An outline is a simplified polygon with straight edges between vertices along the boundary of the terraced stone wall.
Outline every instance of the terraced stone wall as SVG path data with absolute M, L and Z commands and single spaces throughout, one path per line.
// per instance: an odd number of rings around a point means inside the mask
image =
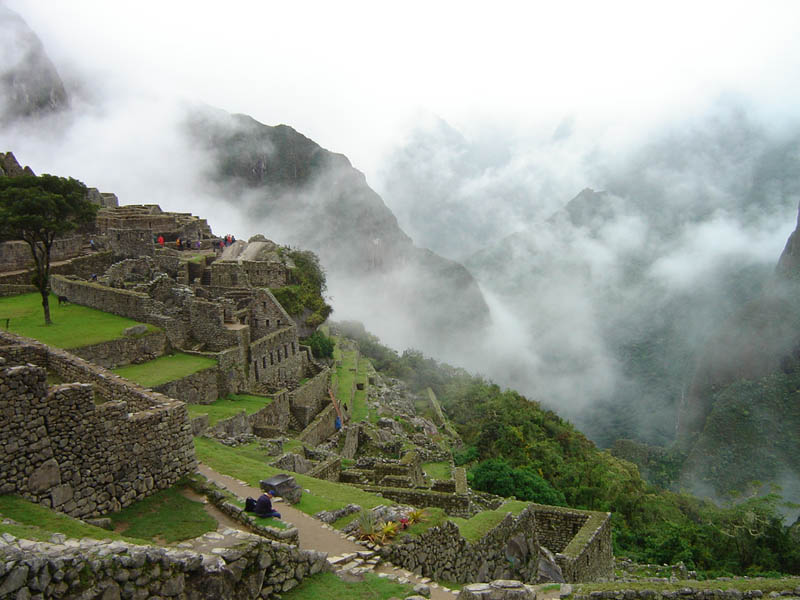
M 73 367 L 67 368 L 70 357 L 65 351 L 48 352 L 47 346 L 19 343 L 0 347 L 4 365 L 0 365 L 0 413 L 6 416 L 0 425 L 0 443 L 4 459 L 0 465 L 0 493 L 14 493 L 77 517 L 94 516 L 114 511 L 167 487 L 196 468 L 190 423 L 183 403 L 132 385 L 104 370 L 72 356 Z M 31 364 L 9 366 L 20 360 L 42 362 L 64 380 L 76 381 L 69 373 L 79 373 L 83 379 L 98 383 L 107 382 L 105 386 L 76 383 L 47 387 L 45 368 Z M 95 404 L 99 394 L 114 401 Z
M 251 534 L 239 545 L 222 549 L 214 554 L 201 554 L 195 551 L 84 539 L 75 544 L 13 541 L 0 547 L 0 597 L 7 598 L 204 598 L 275 598 L 295 587 L 306 577 L 330 569 L 324 553 L 300 549 L 293 545 L 266 540 Z M 57 540 L 67 541 L 57 534 Z
M 495 527 L 477 542 L 468 542 L 461 535 L 457 526 L 449 520 L 442 525 L 431 528 L 417 537 L 405 536 L 382 548 L 380 552 L 384 559 L 411 571 L 433 579 L 467 583 L 497 579 L 517 579 L 527 582 L 535 582 L 537 577 L 539 553 L 535 516 L 532 510 L 527 509 L 516 517 L 509 514 Z
M 324 367 L 322 371 L 312 377 L 301 387 L 290 392 L 291 406 L 292 414 L 301 427 L 307 427 L 325 405 L 330 402 L 328 394 L 328 390 L 330 386 L 331 373 L 329 367 Z
M 18 240 L 0 243 L 0 271 L 10 271 L 29 268 L 33 263 L 30 247 L 26 242 Z M 82 236 L 70 236 L 70 237 L 55 239 L 51 251 L 51 262 L 63 261 L 77 256 L 81 253 L 84 241 Z
M 130 364 L 136 362 L 151 360 L 164 355 L 169 347 L 166 335 L 163 331 L 156 331 L 140 336 L 130 336 L 78 348 L 72 349 L 72 353 L 79 357 L 98 365 L 109 369 Z

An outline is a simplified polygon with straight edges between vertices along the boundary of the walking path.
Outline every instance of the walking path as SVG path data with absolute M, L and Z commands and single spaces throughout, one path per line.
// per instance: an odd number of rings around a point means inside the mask
M 292 524 L 299 530 L 299 548 L 327 552 L 329 556 L 328 560 L 336 569 L 357 573 L 369 570 L 381 576 L 386 576 L 415 585 L 420 583 L 430 586 L 430 599 L 435 600 L 452 600 L 458 592 L 441 587 L 437 583 L 386 563 L 376 564 L 374 557 L 375 553 L 348 539 L 342 534 L 331 527 L 283 502 L 277 502 L 274 508 L 282 514 L 282 520 Z M 198 471 L 215 484 L 227 489 L 241 498 L 252 497 L 257 498 L 262 492 L 258 489 L 227 475 L 222 474 L 201 463 L 198 467 Z M 215 537 L 221 533 L 217 532 L 214 537 L 218 546 L 224 545 L 222 539 Z M 225 531 L 230 532 L 230 528 L 222 532 L 224 538 Z

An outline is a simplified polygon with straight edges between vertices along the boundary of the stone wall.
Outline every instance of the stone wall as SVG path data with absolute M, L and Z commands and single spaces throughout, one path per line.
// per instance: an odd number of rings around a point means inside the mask
M 330 388 L 330 380 L 331 374 L 329 368 L 324 367 L 322 371 L 310 378 L 304 385 L 297 389 L 290 392 L 291 406 L 291 411 L 301 428 L 308 426 L 324 406 L 329 403 L 328 389 Z
M 473 516 L 469 495 L 464 494 L 452 494 L 417 488 L 397 488 L 384 486 L 364 485 L 358 485 L 365 491 L 379 494 L 398 503 L 421 507 L 433 507 L 443 509 L 448 515 L 466 518 Z M 341 480 L 345 482 L 345 475 L 350 471 L 343 471 Z
M 98 365 L 109 369 L 130 364 L 136 362 L 142 362 L 162 356 L 166 353 L 169 347 L 165 333 L 161 330 L 140 336 L 125 337 L 87 346 L 72 349 L 71 352 L 77 356 Z
M 30 268 L 34 265 L 29 243 L 19 240 L 0 243 L 0 271 L 10 271 Z M 70 237 L 55 239 L 51 251 L 51 261 L 54 262 L 67 260 L 81 254 L 84 239 L 80 236 L 68 236 Z
M 211 285 L 217 287 L 257 287 L 278 288 L 287 285 L 288 279 L 288 268 L 280 262 L 256 261 L 240 261 L 218 260 L 211 265 Z
M 153 233 L 151 229 L 131 228 L 122 229 L 116 228 L 109 228 L 106 232 L 106 237 L 108 244 L 115 258 L 138 258 L 144 256 L 153 256 L 154 252 Z
M 329 404 L 326 408 L 321 411 L 311 424 L 302 431 L 298 436 L 299 440 L 312 446 L 317 446 L 336 432 L 335 422 L 337 415 L 333 404 Z
M 551 515 L 555 512 L 563 514 L 562 525 L 565 529 L 573 529 L 575 520 L 571 515 L 577 512 L 589 516 L 564 549 L 556 553 L 556 561 L 562 571 L 565 580 L 569 582 L 594 581 L 613 577 L 613 549 L 611 537 L 611 513 L 607 513 L 534 505 L 537 521 L 545 519 L 545 515 Z M 540 538 L 545 536 L 544 528 L 541 528 Z M 559 523 L 554 520 L 550 523 Z M 547 546 L 543 541 L 542 545 Z
M 16 295 L 39 292 L 35 286 L 22 284 L 10 284 L 0 283 L 0 297 L 12 296 Z M 0 313 L 0 317 L 3 317 L 2 313 Z
M 219 398 L 217 386 L 217 367 L 211 367 L 197 372 L 177 380 L 171 381 L 153 388 L 157 392 L 182 401 L 193 404 L 210 404 Z
M 254 434 L 260 437 L 274 437 L 287 431 L 289 427 L 290 405 L 289 395 L 284 390 L 273 395 L 272 402 L 267 406 L 261 409 L 247 418 Z
M 224 598 L 233 600 L 257 598 L 278 598 L 280 594 L 294 588 L 306 577 L 330 569 L 325 553 L 300 549 L 292 545 L 267 540 L 253 534 L 241 534 L 245 541 L 235 546 L 221 549 L 213 554 L 202 554 L 188 550 L 84 539 L 76 543 L 67 543 L 63 535 L 55 534 L 56 543 L 29 542 L 8 536 L 0 546 L 0 597 L 88 598 Z
M 539 552 L 534 511 L 526 508 L 521 514 L 515 517 L 509 513 L 502 521 L 482 538 L 474 543 L 468 542 L 462 537 L 456 525 L 449 521 L 440 526 L 433 527 L 416 537 L 404 536 L 379 550 L 384 559 L 420 575 L 434 579 L 466 583 L 496 579 L 519 579 L 526 582 L 536 582 L 538 570 Z
M 197 467 L 185 404 L 131 385 L 126 393 L 127 382 L 102 369 L 66 353 L 31 344 L 0 346 L 6 365 L 0 368 L 0 413 L 8 416 L 0 426 L 0 438 L 4 459 L 0 465 L 0 493 L 13 493 L 77 517 L 95 516 L 118 510 L 157 491 L 168 487 Z M 65 380 L 76 381 L 69 373 L 79 373 L 84 380 L 107 381 L 101 392 L 99 385 L 69 384 L 47 388 L 45 369 L 31 364 L 12 366 L 21 359 L 37 359 Z M 115 401 L 97 405 L 94 397 L 98 393 Z
M 251 361 L 249 371 L 250 389 L 257 389 L 261 387 L 268 389 L 280 389 L 284 387 L 296 388 L 304 375 L 307 363 L 307 357 L 305 353 L 300 351 L 296 331 L 293 325 L 273 332 L 249 344 Z
M 307 475 L 320 479 L 337 482 L 339 481 L 341 472 L 341 457 L 337 456 L 334 456 L 320 463 L 311 469 Z

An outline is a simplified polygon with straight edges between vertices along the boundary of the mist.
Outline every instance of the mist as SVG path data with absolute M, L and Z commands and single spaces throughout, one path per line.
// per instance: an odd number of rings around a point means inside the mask
M 363 3 L 319 4 L 312 10 L 234 3 L 223 11 L 201 2 L 122 7 L 102 2 L 54 3 L 18 0 L 5 2 L 38 33 L 71 98 L 68 112 L 2 126 L 1 144 L 38 173 L 69 175 L 119 196 L 121 203 L 149 203 L 206 217 L 215 232 L 245 239 L 259 232 L 278 242 L 315 247 L 326 267 L 335 319 L 359 319 L 386 343 L 400 350 L 410 346 L 513 387 L 573 419 L 602 445 L 619 435 L 667 444 L 674 433 L 675 410 L 699 347 L 724 318 L 756 294 L 768 278 L 796 219 L 800 180 L 795 174 L 800 136 L 800 90 L 796 77 L 800 48 L 794 29 L 800 7 L 790 1 L 752 9 L 744 4 L 673 5 L 657 9 L 633 3 L 579 4 L 524 12 L 503 3 L 490 16 L 473 6 L 445 3 L 434 8 L 414 5 L 388 13 Z M 264 195 L 213 184 L 214 157 L 186 133 L 186 116 L 203 103 L 269 124 L 286 123 L 332 151 L 344 153 L 379 194 L 415 245 L 464 263 L 475 277 L 491 314 L 486 328 L 463 324 L 469 343 L 451 329 L 437 329 L 420 338 L 406 297 L 388 292 L 421 279 L 413 263 L 392 265 L 363 286 L 350 258 L 326 253 L 331 241 L 300 213 L 279 220 L 264 206 Z M 304 189 L 302 202 L 312 203 L 326 191 L 327 174 Z M 571 200 L 588 187 L 596 192 L 570 205 Z M 4 58 L 15 56 L 17 46 L 3 45 Z

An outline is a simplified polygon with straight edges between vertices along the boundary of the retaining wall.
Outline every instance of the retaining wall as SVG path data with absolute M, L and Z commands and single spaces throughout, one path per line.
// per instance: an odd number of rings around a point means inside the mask
M 417 537 L 405 536 L 382 548 L 380 552 L 384 559 L 418 574 L 434 579 L 466 583 L 496 579 L 519 579 L 526 582 L 537 582 L 539 551 L 533 510 L 527 509 L 515 517 L 509 514 L 494 528 L 478 541 L 472 543 L 465 540 L 454 523 L 447 521 L 443 525 L 431 528 Z
M 222 598 L 234 600 L 258 598 L 274 598 L 295 587 L 307 576 L 330 569 L 325 553 L 299 549 L 295 546 L 267 540 L 252 534 L 243 543 L 208 554 L 201 554 L 194 551 L 85 539 L 73 544 L 18 541 L 13 540 L 0 546 L 0 597 L 88 598 Z M 66 541 L 63 535 L 55 534 L 58 541 Z
M 158 331 L 139 336 L 125 337 L 87 346 L 71 349 L 72 353 L 77 356 L 93 363 L 109 369 L 130 364 L 151 360 L 164 355 L 169 348 L 166 335 L 163 331 Z
M 217 375 L 218 367 L 214 366 L 194 373 L 183 378 L 154 387 L 154 391 L 191 404 L 209 404 L 217 400 L 219 396 L 217 386 Z
M 335 456 L 324 461 L 317 465 L 308 472 L 308 475 L 320 479 L 337 482 L 339 481 L 341 472 L 341 457 Z
M 118 510 L 159 490 L 169 487 L 196 468 L 191 429 L 185 404 L 134 386 L 106 371 L 73 356 L 72 369 L 66 368 L 70 354 L 63 351 L 51 351 L 33 343 L 0 347 L 6 365 L 0 368 L 0 413 L 6 416 L 0 425 L 0 443 L 4 459 L 0 465 L 0 493 L 15 493 L 75 517 L 95 516 Z M 94 399 L 100 385 L 68 384 L 47 388 L 45 368 L 33 365 L 7 366 L 20 360 L 43 362 L 65 380 L 77 380 L 66 375 L 79 372 L 84 379 L 106 383 L 102 395 L 115 401 L 97 405 Z M 0 334 L 5 342 L 11 334 Z
M 312 423 L 299 434 L 298 438 L 301 442 L 309 444 L 313 446 L 317 446 L 336 432 L 335 422 L 337 415 L 332 403 L 319 413 Z
M 329 402 L 328 395 L 328 390 L 330 386 L 330 368 L 324 367 L 322 371 L 311 378 L 304 385 L 297 389 L 290 392 L 291 406 L 291 412 L 301 427 L 305 427 L 309 425 L 324 406 Z

